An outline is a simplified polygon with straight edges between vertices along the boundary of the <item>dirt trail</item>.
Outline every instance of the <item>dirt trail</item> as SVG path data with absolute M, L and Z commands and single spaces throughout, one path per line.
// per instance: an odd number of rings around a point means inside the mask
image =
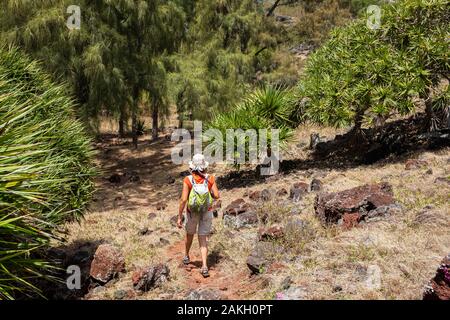
M 98 191 L 95 196 L 95 200 L 91 207 L 92 212 L 105 213 L 111 210 L 124 210 L 131 213 L 143 211 L 154 212 L 159 219 L 166 219 L 176 214 L 183 176 L 187 174 L 187 166 L 173 164 L 170 157 L 171 148 L 176 144 L 163 137 L 154 143 L 145 137 L 141 139 L 138 151 L 134 151 L 128 141 L 120 139 L 114 136 L 104 138 L 97 146 L 100 152 L 98 159 L 99 165 L 103 170 L 102 175 L 97 181 Z M 192 290 L 203 289 L 211 289 L 218 293 L 225 299 L 239 299 L 249 292 L 249 287 L 256 285 L 245 271 L 226 270 L 223 264 L 223 259 L 210 252 L 209 260 L 210 272 L 210 278 L 205 278 L 200 274 L 201 260 L 198 246 L 194 243 L 191 252 L 191 265 L 185 266 L 181 263 L 184 253 L 184 240 L 180 240 L 181 233 L 184 237 L 183 230 L 175 241 L 169 246 L 161 249 L 161 255 L 166 261 L 174 263 L 180 270 L 182 277 L 181 282 L 187 293 Z M 152 235 L 157 238 L 167 237 L 168 225 L 162 228 L 156 228 Z M 156 204 L 161 201 L 167 205 L 166 209 L 160 211 L 156 210 Z M 223 173 L 223 168 L 214 168 L 213 173 L 217 176 Z M 111 177 L 115 175 L 120 176 L 120 182 L 111 183 Z M 132 217 L 136 225 L 138 219 Z M 129 181 L 137 176 L 136 181 Z M 230 196 L 225 194 L 225 200 Z M 177 229 L 171 232 L 181 231 Z
M 236 285 L 239 283 L 237 276 L 227 276 L 227 273 L 223 270 L 220 260 L 216 263 L 210 263 L 209 269 L 210 271 L 210 277 L 206 278 L 203 277 L 200 272 L 201 264 L 201 258 L 199 252 L 193 248 L 190 254 L 191 263 L 187 266 L 184 266 L 181 261 L 183 257 L 185 243 L 182 240 L 167 248 L 167 259 L 172 260 L 179 261 L 178 267 L 183 271 L 184 280 L 183 278 L 184 285 L 190 290 L 209 289 L 220 291 L 224 299 L 240 299 L 239 290 Z M 209 259 L 210 261 L 215 259 Z

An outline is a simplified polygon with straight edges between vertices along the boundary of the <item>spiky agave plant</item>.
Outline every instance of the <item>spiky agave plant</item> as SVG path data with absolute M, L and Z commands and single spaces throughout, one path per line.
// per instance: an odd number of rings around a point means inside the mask
M 0 48 L 0 298 L 13 299 L 18 292 L 28 293 L 40 291 L 31 283 L 33 278 L 43 276 L 43 271 L 52 267 L 48 262 L 34 258 L 36 250 L 46 245 L 52 237 L 53 228 L 64 221 L 80 218 L 93 190 L 92 176 L 96 173 L 92 165 L 93 150 L 89 139 L 85 134 L 82 126 L 74 117 L 72 100 L 67 96 L 64 86 L 52 84 L 46 75 L 42 73 L 36 63 L 30 61 L 15 49 Z
M 267 86 L 256 90 L 247 97 L 231 111 L 218 114 L 213 119 L 206 127 L 206 129 L 217 129 L 220 135 L 210 131 L 205 131 L 205 143 L 214 148 L 223 147 L 223 152 L 226 153 L 226 138 L 228 129 L 242 129 L 244 133 L 245 149 L 244 147 L 246 160 L 249 156 L 250 138 L 245 135 L 245 131 L 251 129 L 255 130 L 257 134 L 258 150 L 260 149 L 259 142 L 259 135 L 263 132 L 262 129 L 267 129 L 267 144 L 269 153 L 273 137 L 270 129 L 279 129 L 278 141 L 280 148 L 284 148 L 289 140 L 292 136 L 293 130 L 292 124 L 289 117 L 292 112 L 293 105 L 290 91 L 285 89 Z M 236 161 L 241 156 L 235 148 L 235 167 L 240 168 Z M 235 147 L 239 139 L 239 134 L 234 136 Z

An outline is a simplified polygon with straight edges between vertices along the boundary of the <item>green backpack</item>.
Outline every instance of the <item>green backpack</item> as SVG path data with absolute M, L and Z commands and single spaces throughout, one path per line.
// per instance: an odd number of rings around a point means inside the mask
M 192 188 L 189 195 L 188 202 L 188 208 L 191 213 L 199 214 L 207 212 L 213 201 L 213 199 L 209 191 L 208 184 L 208 176 L 205 177 L 205 181 L 201 184 L 197 184 L 192 174 L 189 178 L 192 184 Z

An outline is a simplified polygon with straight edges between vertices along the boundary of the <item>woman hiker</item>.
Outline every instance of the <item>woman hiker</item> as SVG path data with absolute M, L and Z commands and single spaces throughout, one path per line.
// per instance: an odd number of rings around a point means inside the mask
M 185 218 L 186 241 L 185 244 L 185 255 L 182 262 L 187 266 L 190 262 L 189 253 L 195 233 L 198 233 L 198 238 L 202 260 L 202 264 L 201 273 L 203 277 L 209 277 L 207 262 L 207 256 L 208 252 L 207 243 L 207 238 L 211 233 L 213 214 L 211 208 L 213 199 L 219 199 L 219 193 L 214 176 L 207 174 L 208 163 L 202 154 L 196 154 L 189 163 L 189 167 L 191 174 L 184 179 L 182 193 L 180 201 L 177 223 L 178 228 L 182 228 L 184 207 L 187 207 Z

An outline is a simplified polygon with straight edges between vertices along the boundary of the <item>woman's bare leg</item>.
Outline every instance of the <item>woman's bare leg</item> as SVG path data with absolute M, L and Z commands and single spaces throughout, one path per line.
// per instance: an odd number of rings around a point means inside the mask
M 205 235 L 198 235 L 199 244 L 202 258 L 202 268 L 207 268 L 207 257 L 208 253 L 207 242 L 207 236 Z
M 185 256 L 189 257 L 189 253 L 191 248 L 194 236 L 194 234 L 188 234 L 186 233 L 185 250 Z

